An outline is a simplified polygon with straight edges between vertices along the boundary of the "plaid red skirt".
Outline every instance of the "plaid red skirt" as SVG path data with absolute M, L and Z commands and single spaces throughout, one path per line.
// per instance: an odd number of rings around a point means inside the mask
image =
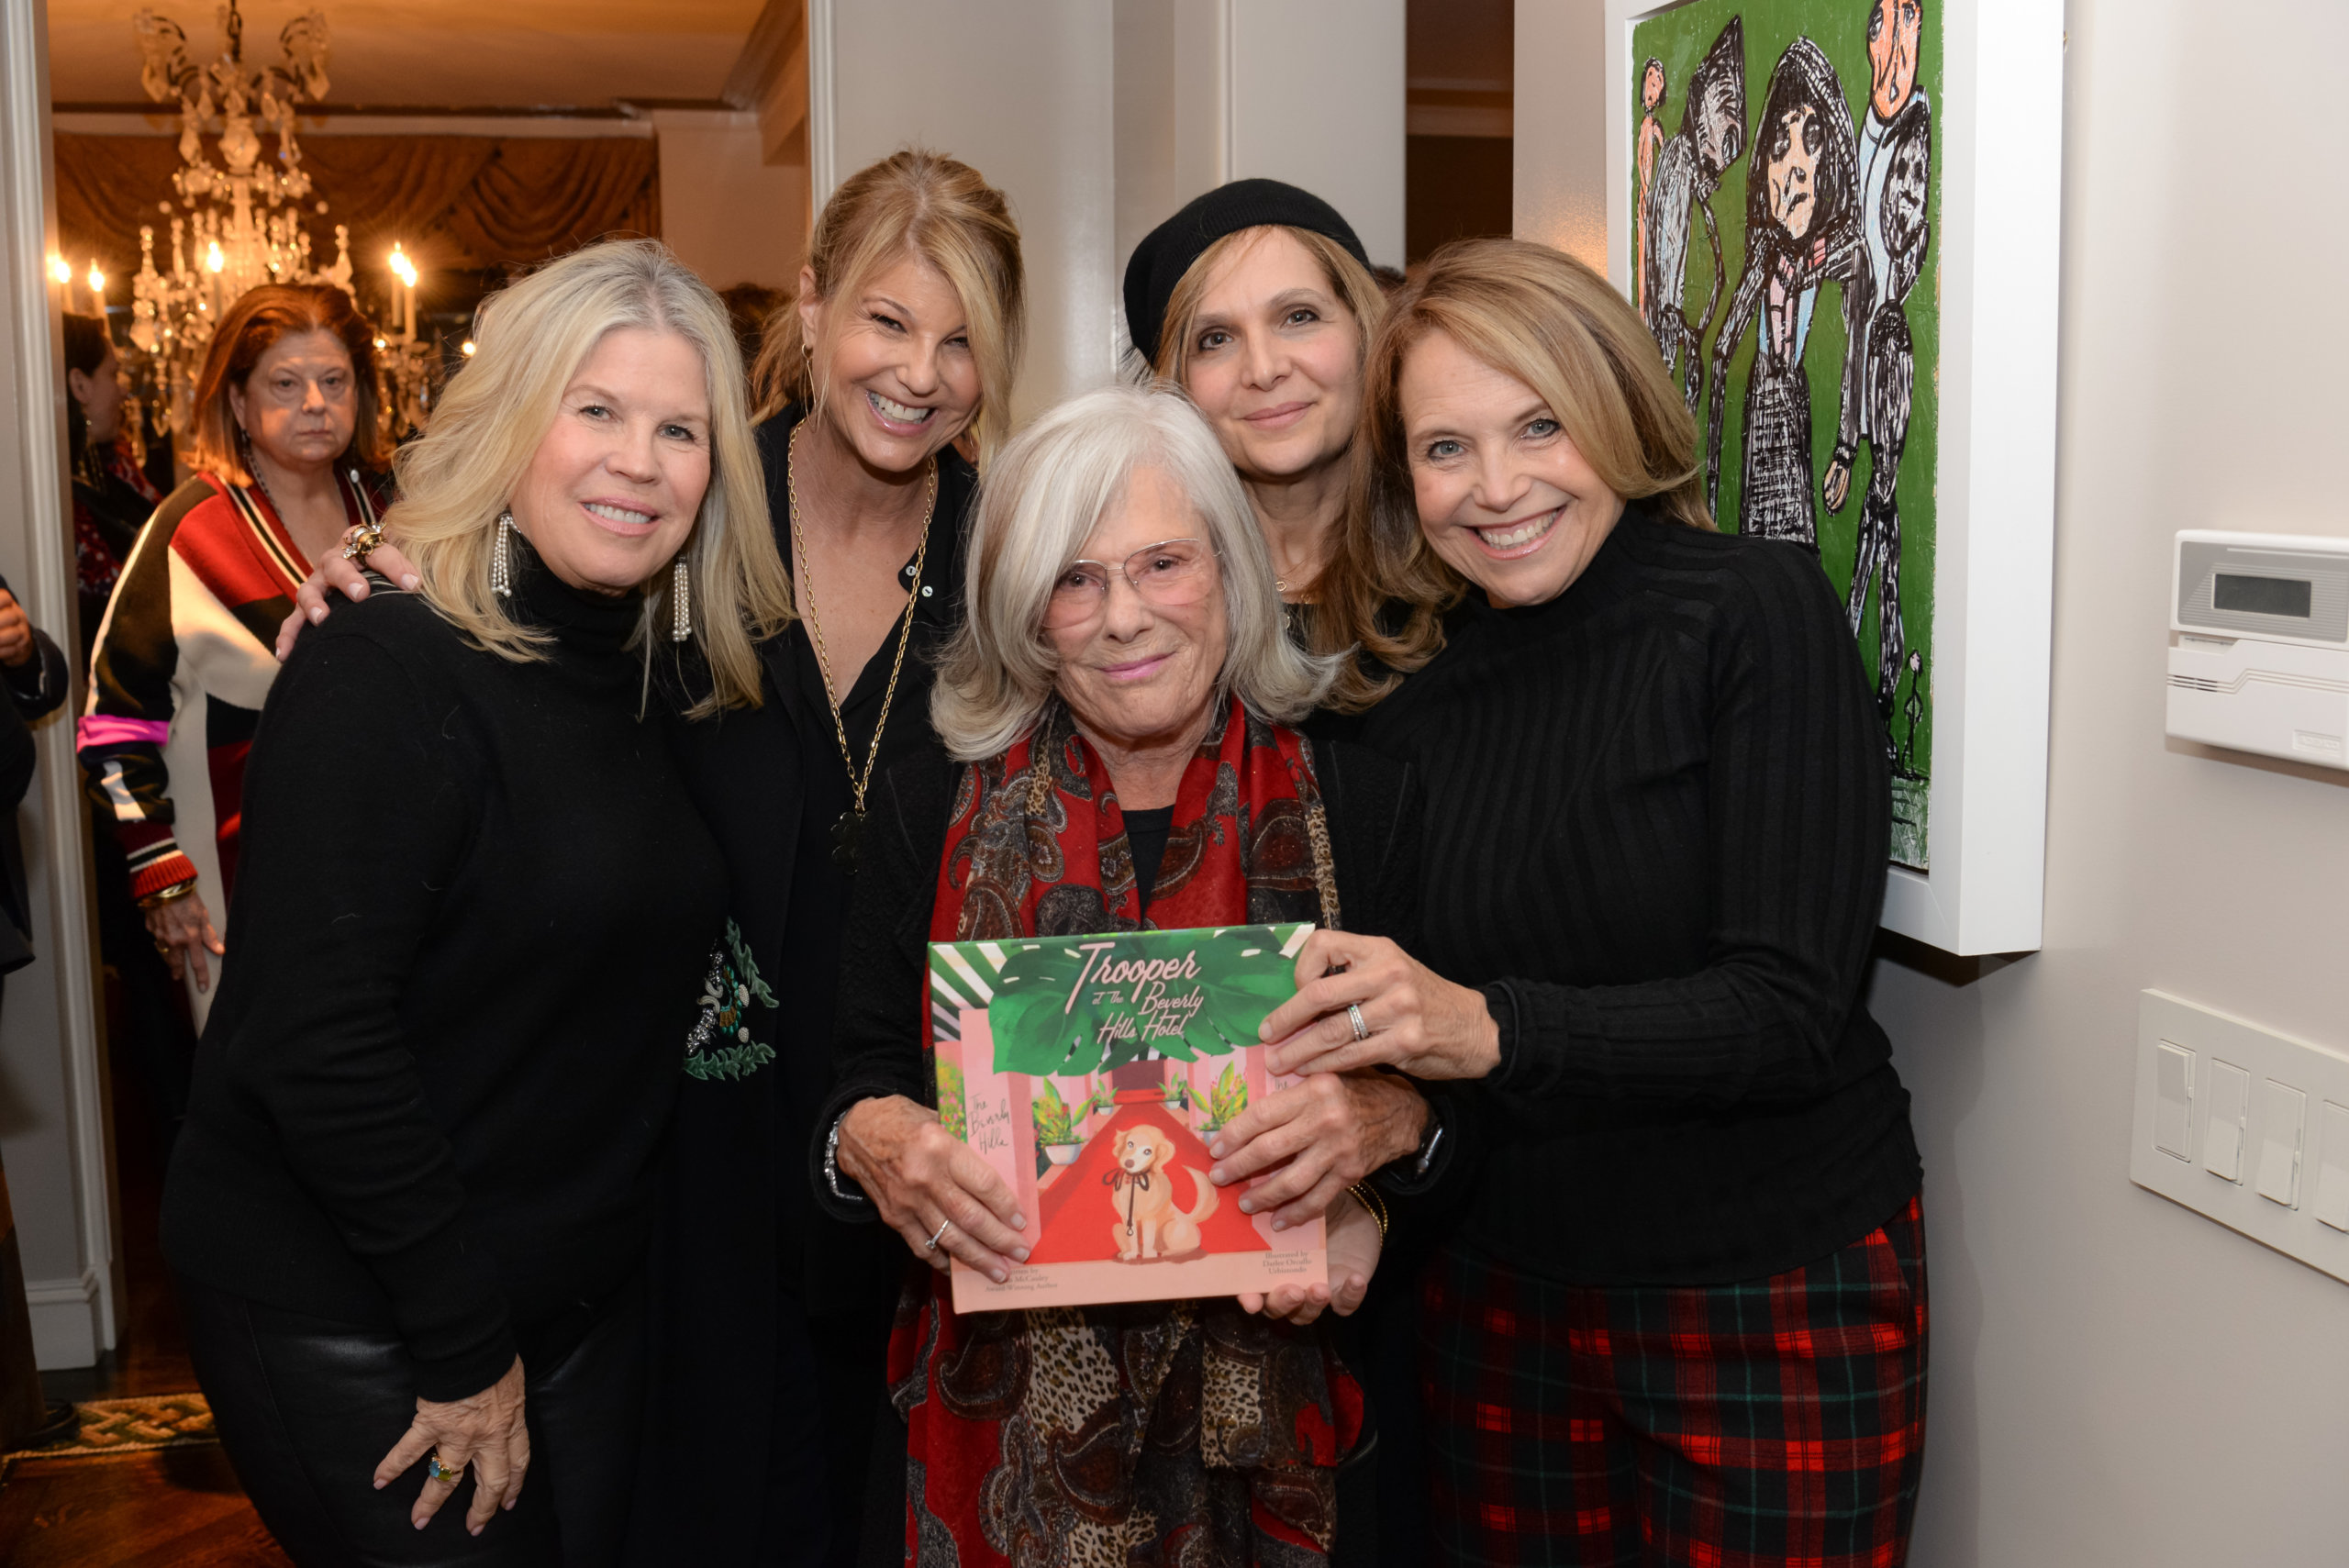
M 1473 1254 L 1447 1249 L 1426 1273 L 1422 1331 L 1436 1546 L 1442 1561 L 1461 1564 L 1637 1565 L 1641 1568 L 1897 1568 L 1905 1562 L 1922 1455 L 1928 1315 L 1920 1203 L 1915 1198 L 1882 1227 L 1820 1262 L 1757 1281 L 1714 1287 L 1587 1287 L 1542 1281 Z

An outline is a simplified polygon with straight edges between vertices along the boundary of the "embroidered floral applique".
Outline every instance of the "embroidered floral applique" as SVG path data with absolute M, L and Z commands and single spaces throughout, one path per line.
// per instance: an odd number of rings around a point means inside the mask
M 687 1039 L 683 1066 L 686 1075 L 701 1080 L 740 1080 L 773 1061 L 775 1053 L 770 1045 L 754 1037 L 751 1023 L 752 1008 L 774 1009 L 779 1004 L 763 978 L 736 923 L 729 918 L 721 943 L 713 948 L 701 997 L 699 1013 Z

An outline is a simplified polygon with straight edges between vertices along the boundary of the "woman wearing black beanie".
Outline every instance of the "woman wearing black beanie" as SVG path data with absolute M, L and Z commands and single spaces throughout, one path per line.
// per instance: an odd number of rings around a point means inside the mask
M 1230 182 L 1195 199 L 1143 239 L 1128 262 L 1123 289 L 1126 319 L 1136 353 L 1152 373 L 1180 384 L 1208 419 L 1241 479 L 1269 548 L 1280 593 L 1300 641 L 1313 642 L 1313 605 L 1375 593 L 1369 559 L 1341 527 L 1354 474 L 1354 431 L 1361 406 L 1364 350 L 1384 311 L 1384 296 L 1359 237 L 1334 207 L 1307 191 L 1267 178 Z M 1336 695 L 1342 706 L 1358 706 L 1375 693 L 1351 673 Z

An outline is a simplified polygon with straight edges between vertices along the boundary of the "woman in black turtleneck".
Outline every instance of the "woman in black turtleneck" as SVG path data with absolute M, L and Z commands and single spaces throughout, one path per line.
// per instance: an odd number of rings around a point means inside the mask
M 580 250 L 517 284 L 484 309 L 477 355 L 452 383 L 427 437 L 401 455 L 399 521 L 418 581 L 413 594 L 378 592 L 305 635 L 271 692 L 247 773 L 240 895 L 227 940 L 240 956 L 211 1015 L 164 1203 L 164 1247 L 180 1277 L 194 1356 L 224 1441 L 263 1519 L 297 1562 L 602 1563 L 618 1549 L 635 1457 L 649 1173 L 727 900 L 726 865 L 680 780 L 667 730 L 683 716 L 757 701 L 755 639 L 787 617 L 788 585 L 768 531 L 734 341 L 716 297 L 656 244 L 637 241 Z
M 1364 428 L 1372 478 L 1364 520 L 1401 593 L 1423 606 L 1451 600 L 1447 645 L 1369 712 L 1364 742 L 1413 766 L 1428 792 L 1419 949 L 1319 932 L 1301 955 L 1314 979 L 1267 1021 L 1275 1071 L 1341 1071 L 1375 1063 L 1453 1084 L 1446 1115 L 1466 1208 L 1420 1283 L 1436 1560 L 1448 1562 L 1898 1562 L 1904 1556 L 1924 1443 L 1927 1302 L 1920 1162 L 1888 1042 L 1860 995 L 1886 885 L 1890 806 L 1885 734 L 1841 604 L 1812 549 L 1712 528 L 1687 409 L 1631 307 L 1589 268 L 1543 246 L 1497 239 L 1446 246 L 1397 297 L 1367 361 Z

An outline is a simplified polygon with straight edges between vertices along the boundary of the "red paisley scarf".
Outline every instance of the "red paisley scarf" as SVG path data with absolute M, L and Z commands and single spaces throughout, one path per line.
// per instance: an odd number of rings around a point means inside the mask
M 979 1568 L 1046 1562 L 1120 1568 L 1134 1561 L 1230 1568 L 1270 1559 L 1303 1562 L 1326 1558 L 1334 1532 L 1336 1464 L 1353 1450 L 1361 1429 L 1361 1390 L 1320 1335 L 1244 1314 L 1230 1298 L 957 1315 L 943 1275 L 927 1272 L 901 1301 L 889 1351 L 893 1399 L 908 1422 L 907 1562 Z M 1032 734 L 1000 757 L 965 767 L 953 805 L 930 931 L 935 941 L 1135 929 L 1143 922 L 1121 811 L 1100 760 L 1057 704 Z M 1154 929 L 1337 918 L 1326 831 L 1308 743 L 1293 732 L 1252 717 L 1235 699 L 1204 738 L 1183 776 L 1149 916 Z

